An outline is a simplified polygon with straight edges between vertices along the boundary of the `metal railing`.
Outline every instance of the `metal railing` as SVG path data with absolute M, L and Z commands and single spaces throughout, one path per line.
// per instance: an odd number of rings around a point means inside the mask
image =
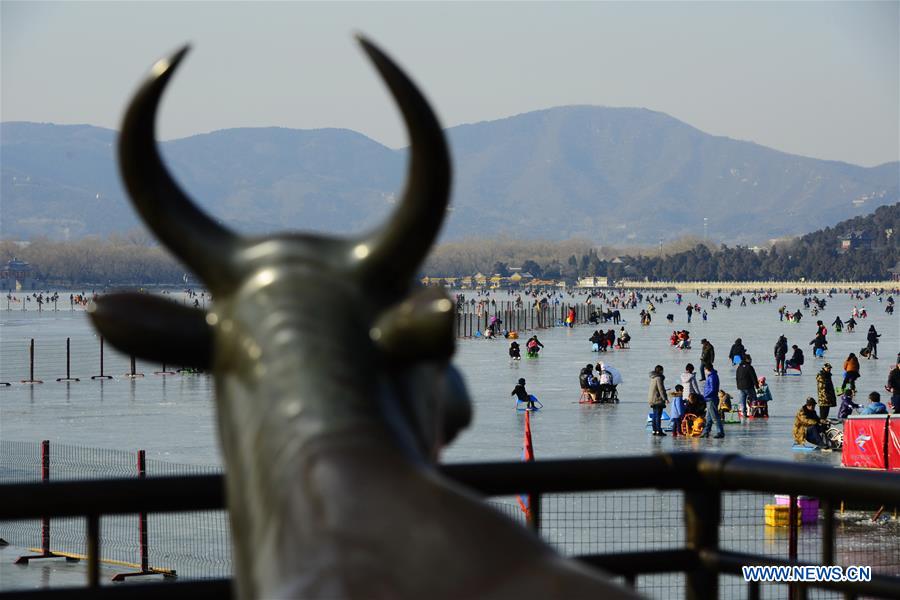
M 530 493 L 533 517 L 529 525 L 539 531 L 541 520 L 541 495 L 549 493 L 649 489 L 683 491 L 684 548 L 619 553 L 579 555 L 576 559 L 622 577 L 632 586 L 638 576 L 660 573 L 685 573 L 685 597 L 692 599 L 719 597 L 719 574 L 741 575 L 743 565 L 799 565 L 807 563 L 721 549 L 719 537 L 723 492 L 748 491 L 815 496 L 825 505 L 820 565 L 833 565 L 835 553 L 835 506 L 841 502 L 871 503 L 876 506 L 900 506 L 900 475 L 747 458 L 734 454 L 678 453 L 640 457 L 444 465 L 440 469 L 445 476 L 487 497 Z M 221 475 L 0 485 L 0 520 L 34 519 L 47 516 L 87 518 L 87 587 L 9 592 L 0 597 L 70 598 L 74 596 L 128 598 L 210 595 L 230 597 L 229 579 L 100 587 L 99 568 L 99 519 L 101 515 L 214 510 L 224 508 L 224 483 Z M 828 589 L 854 596 L 900 598 L 900 575 L 873 574 L 869 582 L 817 582 L 791 585 L 791 597 L 803 598 L 808 587 Z M 748 597 L 760 598 L 760 584 L 749 583 Z M 791 512 L 798 510 L 792 500 Z

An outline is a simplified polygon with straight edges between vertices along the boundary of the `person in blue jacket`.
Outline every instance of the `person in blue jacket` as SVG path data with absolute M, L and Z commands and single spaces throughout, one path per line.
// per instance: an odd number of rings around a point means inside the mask
M 709 437 L 712 427 L 713 420 L 715 421 L 717 432 L 713 437 L 718 439 L 725 437 L 722 421 L 719 414 L 718 407 L 719 378 L 717 372 L 714 367 L 710 366 L 706 376 L 704 391 L 703 397 L 707 405 L 707 420 L 701 437 Z
M 869 394 L 869 403 L 860 412 L 861 415 L 871 415 L 888 414 L 886 405 L 881 402 L 879 393 L 874 391 Z

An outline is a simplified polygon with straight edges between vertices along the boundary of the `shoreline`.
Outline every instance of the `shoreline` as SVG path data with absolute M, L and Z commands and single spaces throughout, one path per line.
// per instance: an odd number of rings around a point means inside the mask
M 666 289 L 694 291 L 700 290 L 705 291 L 719 290 L 736 291 L 766 291 L 791 292 L 797 290 L 801 290 L 826 292 L 830 290 L 845 291 L 870 291 L 883 290 L 887 292 L 897 292 L 900 288 L 900 281 L 886 281 L 846 282 L 818 281 L 751 281 L 747 282 L 737 281 L 665 282 L 617 282 L 613 288 L 630 289 Z
M 441 286 L 453 292 L 472 292 L 497 291 L 515 293 L 537 290 L 552 290 L 576 293 L 583 291 L 606 290 L 612 291 L 619 290 L 738 291 L 750 292 L 759 291 L 825 293 L 830 292 L 868 291 L 900 294 L 900 281 L 864 281 L 858 282 L 836 281 L 687 281 L 619 281 L 607 286 L 563 286 L 558 282 L 552 285 L 530 286 L 460 286 L 441 282 L 441 279 L 457 279 L 436 277 L 424 284 L 425 288 Z M 119 284 L 51 285 L 25 290 L 1 289 L 2 296 L 29 296 L 33 294 L 58 292 L 105 293 L 120 291 L 166 291 L 185 292 L 190 289 L 198 293 L 207 291 L 203 285 L 198 283 L 194 285 L 182 284 Z

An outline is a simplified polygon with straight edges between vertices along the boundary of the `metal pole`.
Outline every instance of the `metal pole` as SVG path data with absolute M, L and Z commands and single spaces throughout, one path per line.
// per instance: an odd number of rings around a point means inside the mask
M 41 479 L 43 483 L 49 481 L 50 475 L 50 443 L 48 439 L 41 442 Z M 46 556 L 50 555 L 50 518 L 45 515 L 42 519 L 41 538 L 42 554 Z
M 798 517 L 797 496 L 789 495 L 789 506 L 788 525 L 789 529 L 788 546 L 788 557 L 791 562 L 795 562 L 797 558 L 797 535 L 798 531 L 797 518 Z M 789 591 L 789 598 L 792 600 L 798 600 L 799 596 L 799 588 L 795 583 L 791 582 L 788 587 Z
M 684 494 L 684 515 L 687 547 L 699 553 L 704 550 L 718 551 L 719 531 L 721 516 L 721 494 L 718 490 L 703 489 L 699 490 L 686 490 Z M 688 600 L 702 600 L 718 598 L 718 573 L 708 568 L 701 562 L 695 570 L 687 573 L 685 595 Z
M 753 581 L 748 583 L 748 600 L 760 600 L 761 597 L 760 592 L 760 585 L 757 581 Z
M 536 534 L 540 535 L 542 516 L 541 503 L 542 495 L 538 493 L 531 493 L 529 496 L 529 505 L 531 509 L 531 521 L 530 526 Z
M 125 375 L 127 377 L 132 379 L 145 376 L 143 375 L 145 374 L 136 372 L 136 360 L 134 355 L 130 355 L 130 372 Z
M 66 342 L 66 376 L 63 378 L 57 378 L 57 381 L 80 381 L 80 378 L 72 378 L 70 372 L 70 338 L 67 337 Z
M 100 345 L 100 374 L 95 376 L 90 377 L 92 380 L 103 379 L 112 379 L 112 377 L 104 374 L 104 339 L 101 335 L 99 339 Z
M 88 571 L 88 586 L 92 588 L 98 588 L 100 585 L 99 575 L 100 571 L 100 520 L 98 514 L 92 513 L 87 516 L 87 549 Z
M 822 565 L 834 565 L 834 547 L 835 543 L 834 528 L 834 512 L 833 503 L 830 499 L 823 501 L 822 506 L 824 513 L 823 533 L 822 542 Z
M 141 565 L 141 572 L 149 572 L 148 545 L 147 513 L 142 511 L 139 515 L 139 537 Z M 137 456 L 138 478 L 142 480 L 146 478 L 145 450 L 139 450 Z
M 167 375 L 173 375 L 176 373 L 175 372 L 167 369 L 167 367 L 166 363 L 162 363 L 162 365 L 161 370 L 153 372 L 156 373 L 154 374 L 166 376 Z
M 21 383 L 32 384 L 39 384 L 44 383 L 40 380 L 36 380 L 34 376 L 34 356 L 35 352 L 34 347 L 34 340 L 35 339 L 31 338 L 29 348 L 29 356 L 30 370 L 29 379 L 20 381 Z

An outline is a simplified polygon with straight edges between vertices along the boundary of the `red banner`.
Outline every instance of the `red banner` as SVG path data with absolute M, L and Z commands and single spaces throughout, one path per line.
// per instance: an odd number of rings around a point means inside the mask
M 853 467 L 884 470 L 887 465 L 884 451 L 888 419 L 887 415 L 867 415 L 850 417 L 844 421 L 844 439 L 842 453 L 842 465 L 846 467 Z
M 889 421 L 887 445 L 888 443 L 887 467 L 892 471 L 900 471 L 900 417 L 893 415 Z

